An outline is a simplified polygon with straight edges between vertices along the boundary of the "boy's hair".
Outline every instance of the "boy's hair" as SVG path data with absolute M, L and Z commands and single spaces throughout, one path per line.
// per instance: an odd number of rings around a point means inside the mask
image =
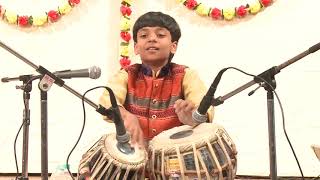
M 133 27 L 133 39 L 136 44 L 137 40 L 137 33 L 141 28 L 146 27 L 156 27 L 156 26 L 165 28 L 170 32 L 172 40 L 171 39 L 172 42 L 176 41 L 178 42 L 181 36 L 181 33 L 180 28 L 178 24 L 175 20 L 175 19 L 168 15 L 161 12 L 148 12 L 144 14 L 137 19 Z

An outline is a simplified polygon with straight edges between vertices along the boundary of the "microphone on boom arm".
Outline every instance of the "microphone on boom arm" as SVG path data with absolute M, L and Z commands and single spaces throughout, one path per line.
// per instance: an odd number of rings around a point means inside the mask
M 214 94 L 221 79 L 222 75 L 228 68 L 225 68 L 221 70 L 215 78 L 213 82 L 208 90 L 206 94 L 201 101 L 199 106 L 192 114 L 193 119 L 199 123 L 202 123 L 207 121 L 207 118 L 206 114 L 209 108 L 212 104 L 212 101 L 214 97 Z
M 63 79 L 77 78 L 88 77 L 92 79 L 98 79 L 101 75 L 101 70 L 100 68 L 96 66 L 92 66 L 92 67 L 86 69 L 74 70 L 69 70 L 57 71 L 52 74 L 56 76 L 57 77 Z M 7 82 L 20 80 L 26 75 L 22 75 L 20 76 L 11 78 L 7 77 L 2 78 L 1 81 L 2 82 L 4 83 Z M 35 80 L 36 79 L 41 77 L 41 75 L 27 75 L 30 76 L 30 77 L 33 76 Z
M 109 109 L 105 109 L 102 105 L 99 105 L 99 107 L 96 111 L 103 115 L 104 115 L 113 120 L 115 125 L 116 130 L 116 134 L 117 146 L 118 150 L 125 154 L 131 154 L 135 151 L 134 150 L 129 143 L 130 139 L 130 136 L 126 131 L 123 120 L 120 113 L 119 107 L 116 100 L 115 96 L 111 88 L 107 87 L 104 87 L 108 90 L 110 98 L 111 103 L 111 107 Z
M 53 73 L 56 76 L 63 79 L 68 79 L 78 77 L 88 77 L 92 79 L 96 79 L 100 77 L 101 73 L 101 69 L 100 68 L 96 66 L 92 66 L 92 67 L 86 69 L 72 70 L 57 71 Z

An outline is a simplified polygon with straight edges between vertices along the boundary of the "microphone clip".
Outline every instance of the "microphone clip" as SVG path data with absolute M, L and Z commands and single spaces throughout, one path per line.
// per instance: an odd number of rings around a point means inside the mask
M 275 75 L 281 71 L 275 66 L 263 72 L 257 76 L 254 77 L 254 82 L 259 83 L 263 82 L 262 83 L 262 85 L 266 91 L 273 91 L 276 87 Z
M 43 67 L 41 66 L 39 66 L 37 70 L 36 68 L 36 71 L 45 76 L 42 79 L 46 80 L 42 82 L 47 82 L 51 83 L 51 82 L 56 84 L 61 87 L 64 85 L 64 81 L 60 78 L 56 76 L 52 73 Z M 45 89 L 47 89 L 46 87 Z
M 97 112 L 104 116 L 108 117 L 109 119 L 113 119 L 114 115 L 113 114 L 113 107 L 111 107 L 107 109 L 101 105 L 99 105 L 99 106 L 96 110 Z

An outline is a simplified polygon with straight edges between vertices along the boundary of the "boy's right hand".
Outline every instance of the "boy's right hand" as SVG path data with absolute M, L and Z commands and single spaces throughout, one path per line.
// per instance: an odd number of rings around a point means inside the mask
M 124 121 L 124 125 L 127 131 L 130 133 L 132 145 L 137 145 L 140 147 L 144 147 L 144 139 L 143 132 L 140 126 L 138 118 L 133 114 L 128 111 L 124 108 L 123 107 L 119 107 L 120 112 L 123 120 Z

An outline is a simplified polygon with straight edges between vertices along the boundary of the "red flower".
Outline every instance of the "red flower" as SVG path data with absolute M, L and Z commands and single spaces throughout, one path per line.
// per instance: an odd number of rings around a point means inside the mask
M 212 18 L 216 19 L 220 19 L 222 14 L 221 10 L 217 8 L 213 8 L 211 11 L 211 13 L 210 13 Z
M 236 12 L 239 17 L 244 17 L 247 13 L 247 11 L 246 6 L 242 5 L 241 6 L 237 8 Z
M 29 21 L 28 22 L 29 18 L 28 16 L 19 16 L 18 19 L 18 25 L 22 27 L 26 27 L 27 26 Z
M 260 0 L 261 4 L 265 7 L 270 5 L 271 4 L 271 0 Z
M 197 5 L 198 3 L 194 0 L 188 0 L 185 2 L 185 6 L 190 9 L 194 9 Z
M 59 19 L 60 15 L 57 11 L 53 10 L 50 10 L 47 15 L 48 15 L 48 19 L 52 22 L 55 22 Z
M 130 16 L 132 12 L 131 8 L 127 6 L 123 5 L 120 7 L 120 10 L 123 16 L 128 15 L 126 16 Z
M 129 57 L 122 57 L 120 60 L 120 64 L 122 68 L 123 68 L 131 64 L 131 60 L 129 59 L 127 58 Z
M 128 32 L 124 31 L 123 30 L 120 34 L 121 37 L 124 41 L 129 42 L 131 39 L 131 34 Z
M 69 4 L 72 6 L 76 5 L 74 4 L 79 4 L 80 2 L 80 0 L 69 0 Z
M 131 8 L 128 7 L 126 11 L 128 17 L 129 16 L 130 16 L 132 12 Z

